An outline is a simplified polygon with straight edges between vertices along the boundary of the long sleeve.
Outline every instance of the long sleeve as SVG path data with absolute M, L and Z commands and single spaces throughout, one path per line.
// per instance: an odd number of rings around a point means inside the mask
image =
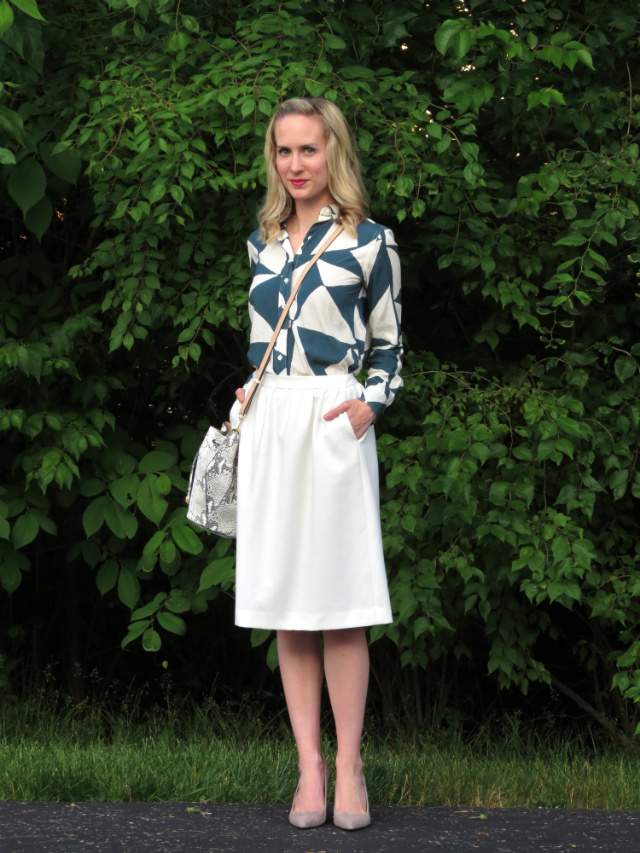
M 278 337 L 267 372 L 297 376 L 318 375 L 359 374 L 366 365 L 369 374 L 364 386 L 364 399 L 379 417 L 401 387 L 402 340 L 400 326 L 400 265 L 397 246 L 392 231 L 368 219 L 358 225 L 355 233 L 344 230 L 309 272 L 293 304 L 288 318 Z M 286 230 L 282 230 L 277 238 L 264 244 L 257 230 L 248 238 L 252 277 L 249 298 L 251 330 L 248 360 L 254 367 L 260 363 L 291 288 L 304 265 L 309 263 L 332 227 L 338 212 L 337 206 L 322 209 L 319 220 L 312 225 L 297 251 L 293 252 Z
M 368 313 L 365 347 L 367 353 L 366 358 L 369 367 L 368 376 L 364 387 L 365 400 L 379 417 L 393 400 L 403 383 L 399 372 L 402 366 L 401 301 L 400 264 L 397 247 L 393 234 L 390 229 L 384 229 L 373 243 L 366 286 Z
M 250 272 L 252 279 L 255 276 L 258 262 L 258 252 L 254 244 L 249 240 L 247 240 L 247 246 L 250 268 Z M 247 391 L 252 383 L 255 370 L 252 370 L 245 382 L 243 386 L 244 390 Z M 251 304 L 249 304 L 249 312 L 250 322 L 253 322 L 253 312 Z

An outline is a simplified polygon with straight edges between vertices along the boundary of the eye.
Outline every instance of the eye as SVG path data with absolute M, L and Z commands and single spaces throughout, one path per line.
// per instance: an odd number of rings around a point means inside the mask
M 277 154 L 280 156 L 285 156 L 289 153 L 289 149 L 285 147 L 279 147 L 277 150 Z
M 315 147 L 311 146 L 306 146 L 304 150 L 305 150 L 305 153 L 310 154 L 314 154 L 316 150 Z

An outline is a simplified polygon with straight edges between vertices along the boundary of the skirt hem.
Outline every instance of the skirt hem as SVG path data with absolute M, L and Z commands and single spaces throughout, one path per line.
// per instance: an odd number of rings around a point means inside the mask
M 236 611 L 235 623 L 238 627 L 255 628 L 270 630 L 303 630 L 307 631 L 334 630 L 388 624 L 393 622 L 392 613 L 386 608 L 380 608 L 362 611 L 351 611 L 318 614 L 300 613 L 274 613 L 246 610 Z

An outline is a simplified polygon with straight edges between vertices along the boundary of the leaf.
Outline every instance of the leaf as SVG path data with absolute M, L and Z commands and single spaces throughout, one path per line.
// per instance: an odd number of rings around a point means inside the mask
M 372 133 L 366 129 L 361 128 L 358 133 L 358 144 L 361 149 L 366 152 L 370 152 L 374 138 Z
M 6 148 L 0 147 L 0 165 L 14 164 L 16 163 L 15 156 L 12 151 Z
M 415 516 L 409 515 L 403 515 L 400 521 L 401 527 L 408 532 L 414 532 L 416 524 L 416 520 Z
M 80 484 L 79 489 L 80 494 L 85 497 L 93 497 L 104 491 L 105 486 L 103 481 L 95 478 L 90 478 L 88 479 L 83 479 Z
M 140 592 L 140 585 L 138 579 L 133 571 L 125 566 L 122 566 L 118 579 L 118 586 L 117 590 L 119 599 L 128 607 L 133 610 L 139 598 Z
M 578 233 L 573 233 L 561 238 L 554 243 L 554 245 L 579 246 L 583 245 L 588 241 L 585 235 Z
M 166 186 L 165 182 L 155 183 L 149 192 L 148 197 L 149 202 L 152 203 L 158 202 L 166 193 Z
M 241 105 L 240 110 L 242 118 L 246 118 L 254 112 L 255 107 L 255 103 L 253 98 L 247 98 Z
M 119 538 L 133 538 L 137 532 L 138 526 L 138 521 L 134 516 L 115 501 L 109 498 L 104 498 L 105 502 L 104 507 L 104 519 L 113 534 Z
M 497 481 L 492 483 L 489 492 L 489 500 L 496 506 L 505 506 L 507 502 L 507 497 L 512 486 L 506 482 Z
M 265 629 L 253 628 L 251 631 L 251 644 L 253 648 L 257 647 L 262 644 L 267 640 L 271 633 L 271 629 Z
M 571 547 L 566 536 L 560 535 L 554 538 L 551 548 L 555 562 L 559 562 L 567 557 L 571 556 Z
M 186 524 L 172 526 L 172 536 L 176 544 L 181 550 L 191 554 L 199 554 L 202 550 L 203 546 L 201 541 L 193 529 Z
M 581 48 L 575 50 L 574 53 L 581 61 L 591 69 L 594 70 L 593 60 L 591 54 L 588 49 L 583 46 L 579 47 Z
M 624 382 L 632 377 L 636 373 L 638 366 L 636 359 L 630 356 L 622 356 L 617 358 L 614 364 L 614 370 L 620 382 Z
M 112 559 L 107 561 L 101 566 L 96 575 L 96 584 L 102 596 L 114 588 L 118 579 L 119 567 L 116 560 Z
M 6 1 L 7 0 L 3 0 L 0 4 L 0 37 L 10 28 L 14 20 L 14 14 L 12 9 Z
M 277 642 L 277 638 L 274 637 L 269 646 L 267 654 L 267 664 L 272 672 L 277 668 L 279 664 Z
M 140 472 L 148 474 L 167 470 L 174 466 L 176 461 L 175 456 L 162 451 L 151 451 L 143 457 L 139 464 L 139 468 Z
M 51 223 L 53 215 L 53 208 L 49 198 L 45 195 L 30 209 L 24 217 L 24 221 L 27 228 L 35 234 L 40 243 L 44 234 Z
M 346 48 L 346 44 L 344 40 L 332 34 L 328 34 L 324 36 L 324 42 L 327 47 L 334 50 L 342 50 Z
M 458 30 L 460 25 L 457 20 L 447 20 L 440 26 L 435 35 L 435 42 L 437 50 L 444 56 L 446 53 L 451 40 Z
M 141 607 L 136 609 L 131 616 L 132 621 L 135 621 L 155 615 L 166 599 L 166 593 L 158 593 L 152 601 Z
M 56 176 L 73 185 L 76 185 L 82 165 L 82 160 L 80 155 L 76 150 L 70 149 L 64 149 L 54 154 L 56 147 L 51 142 L 40 146 L 41 155 L 44 163 Z
M 82 521 L 85 533 L 88 538 L 98 531 L 104 522 L 104 508 L 107 499 L 103 496 L 91 502 L 84 511 Z
M 484 463 L 486 461 L 489 459 L 490 453 L 489 449 L 487 445 L 481 442 L 475 442 L 469 447 L 469 451 L 470 455 Z
M 144 546 L 143 553 L 148 556 L 155 555 L 161 546 L 166 536 L 166 531 L 162 530 L 153 534 L 153 535 Z
M 413 632 L 416 639 L 425 633 L 430 631 L 431 627 L 431 624 L 428 618 L 424 616 L 419 616 L 415 621 L 413 625 Z
M 463 28 L 460 32 L 456 33 L 451 41 L 457 59 L 461 59 L 468 52 L 470 47 L 475 43 L 476 39 L 475 33 L 470 28 Z
M 24 215 L 43 198 L 46 188 L 46 177 L 41 165 L 32 158 L 27 158 L 19 163 L 10 173 L 7 186 L 9 194 L 21 209 Z
M 11 0 L 13 5 L 31 17 L 40 21 L 45 22 L 47 21 L 41 14 L 35 1 L 36 0 Z
M 186 633 L 186 625 L 183 619 L 173 613 L 164 611 L 160 611 L 157 615 L 157 620 L 161 627 L 170 632 L 181 636 Z
M 0 105 L 0 128 L 15 139 L 22 144 L 23 140 L 23 121 L 19 113 Z
M 0 563 L 0 582 L 7 593 L 10 595 L 20 586 L 22 578 L 22 573 L 16 562 L 11 560 L 5 560 Z
M 172 612 L 178 614 L 191 611 L 190 603 L 188 599 L 178 594 L 172 594 L 165 600 L 165 607 Z
M 617 500 L 623 497 L 626 491 L 628 483 L 629 473 L 628 469 L 615 471 L 609 479 L 609 485 L 613 492 L 614 500 Z
M 53 430 L 60 431 L 64 429 L 65 425 L 64 419 L 59 415 L 54 412 L 47 412 L 45 415 L 45 419 L 48 427 Z
M 159 548 L 159 555 L 160 559 L 166 563 L 171 563 L 175 560 L 176 556 L 176 548 L 174 542 L 168 541 L 163 541 Z
M 161 520 L 167 511 L 169 504 L 161 495 L 157 483 L 158 479 L 155 475 L 149 474 L 142 482 L 137 494 L 137 502 L 138 506 L 144 515 L 151 521 L 158 525 Z
M 486 275 L 490 275 L 495 269 L 496 265 L 495 261 L 492 257 L 486 256 L 481 259 L 481 267 L 483 271 Z
M 19 549 L 32 542 L 37 536 L 39 529 L 38 521 L 34 515 L 27 512 L 19 517 L 13 526 L 11 537 L 12 542 L 15 548 Z
M 325 84 L 317 81 L 307 79 L 305 82 L 305 87 L 306 89 L 312 97 L 318 97 L 322 96 L 326 89 Z
M 94 568 L 102 558 L 102 554 L 101 550 L 96 543 L 89 540 L 82 543 L 82 556 L 89 567 Z
M 581 422 L 567 416 L 559 416 L 556 421 L 557 426 L 568 435 L 581 438 L 588 438 L 591 433 L 590 427 L 587 423 Z
M 581 539 L 573 542 L 572 547 L 574 553 L 580 565 L 588 567 L 590 566 L 592 560 L 596 556 L 594 547 L 591 541 L 585 539 Z
M 158 652 L 162 645 L 161 636 L 152 628 L 148 628 L 143 634 L 142 643 L 144 650 L 150 652 Z
M 140 621 L 136 621 L 130 624 L 128 630 L 127 634 L 120 644 L 122 648 L 126 647 L 129 643 L 140 636 L 148 627 L 151 623 L 151 620 L 142 620 Z
M 177 52 L 186 48 L 189 42 L 189 38 L 187 34 L 182 31 L 177 31 L 170 34 L 165 41 L 166 49 L 171 52 Z
M 134 474 L 130 474 L 113 481 L 110 485 L 110 491 L 113 496 L 120 505 L 127 508 L 134 502 L 138 494 L 140 483 L 139 478 Z
M 574 447 L 572 443 L 566 438 L 561 438 L 556 440 L 555 445 L 556 449 L 561 451 L 566 455 L 573 459 Z
M 215 586 L 221 585 L 233 578 L 233 574 L 235 563 L 235 557 L 225 557 L 216 560 L 207 565 L 203 571 L 201 577 L 198 591 L 201 592 Z

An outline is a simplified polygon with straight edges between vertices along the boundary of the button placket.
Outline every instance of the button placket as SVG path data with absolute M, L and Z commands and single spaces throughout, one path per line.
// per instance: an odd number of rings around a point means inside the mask
M 307 250 L 308 246 L 314 243 L 313 236 L 326 225 L 327 220 L 324 219 L 313 224 L 302 241 L 296 253 L 292 253 L 291 244 L 287 234 L 284 243 L 287 261 L 281 273 L 280 290 L 286 304 L 289 297 L 293 283 L 293 275 L 298 266 L 311 257 Z M 290 315 L 283 325 L 283 331 L 286 335 L 286 355 L 284 369 L 287 375 L 289 375 L 291 367 L 295 342 L 292 331 L 293 322 Z M 277 372 L 276 363 L 282 372 L 282 356 L 277 358 L 274 350 L 273 359 L 273 369 Z M 318 244 L 319 240 L 314 241 Z
M 290 361 L 289 357 L 290 345 L 289 337 L 291 333 L 291 320 L 288 316 L 280 333 L 285 336 L 284 346 L 285 357 L 281 352 L 273 355 L 273 363 L 274 371 L 279 372 L 285 372 L 288 376 L 290 369 Z M 293 283 L 293 275 L 296 268 L 296 264 L 297 254 L 292 256 L 290 252 L 287 252 L 287 261 L 281 275 L 280 292 L 286 305 L 286 303 L 290 296 Z

